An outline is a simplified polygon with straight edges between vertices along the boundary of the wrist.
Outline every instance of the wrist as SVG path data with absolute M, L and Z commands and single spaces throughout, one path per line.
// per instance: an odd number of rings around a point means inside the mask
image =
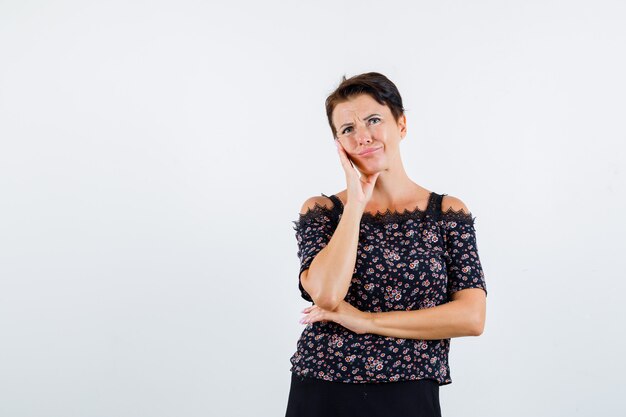
M 343 215 L 348 216 L 354 217 L 358 217 L 360 219 L 364 211 L 364 207 L 362 206 L 349 203 L 346 203 L 343 210 Z
M 365 323 L 366 321 L 365 329 L 365 333 L 370 333 L 374 334 L 375 332 L 376 326 L 375 322 L 376 314 L 378 313 L 369 312 L 365 312 Z

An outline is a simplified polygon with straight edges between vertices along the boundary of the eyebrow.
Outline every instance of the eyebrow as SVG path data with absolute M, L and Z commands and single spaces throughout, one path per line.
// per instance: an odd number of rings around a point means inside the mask
M 372 117 L 372 116 L 376 116 L 383 117 L 379 114 L 376 113 L 372 114 L 371 114 L 365 117 L 364 119 L 368 119 Z M 340 130 L 345 126 L 351 125 L 354 123 L 345 123 L 338 129 Z

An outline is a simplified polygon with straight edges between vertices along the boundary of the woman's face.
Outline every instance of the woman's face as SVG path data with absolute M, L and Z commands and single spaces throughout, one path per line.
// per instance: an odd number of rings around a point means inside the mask
M 399 143 L 406 134 L 406 119 L 404 115 L 396 122 L 388 106 L 380 104 L 367 94 L 361 94 L 345 102 L 336 105 L 332 114 L 333 123 L 337 131 L 337 138 L 355 165 L 362 173 L 371 174 L 388 168 L 390 161 L 394 160 L 399 154 Z

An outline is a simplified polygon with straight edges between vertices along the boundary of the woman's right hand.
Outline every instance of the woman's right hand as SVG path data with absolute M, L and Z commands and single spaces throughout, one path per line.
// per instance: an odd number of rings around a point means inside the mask
M 359 175 L 359 173 L 349 158 L 347 153 L 341 144 L 340 141 L 335 139 L 335 143 L 337 147 L 341 163 L 345 173 L 347 185 L 347 203 L 356 205 L 363 210 L 372 197 L 373 189 L 380 172 L 369 175 Z

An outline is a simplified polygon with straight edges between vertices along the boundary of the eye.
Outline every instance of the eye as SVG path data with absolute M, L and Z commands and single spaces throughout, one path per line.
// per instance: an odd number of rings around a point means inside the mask
M 342 134 L 345 134 L 348 128 L 349 129 L 352 127 L 346 127 L 342 132 Z
M 375 120 L 380 121 L 380 118 L 376 117 L 373 117 L 368 120 L 371 121 Z

